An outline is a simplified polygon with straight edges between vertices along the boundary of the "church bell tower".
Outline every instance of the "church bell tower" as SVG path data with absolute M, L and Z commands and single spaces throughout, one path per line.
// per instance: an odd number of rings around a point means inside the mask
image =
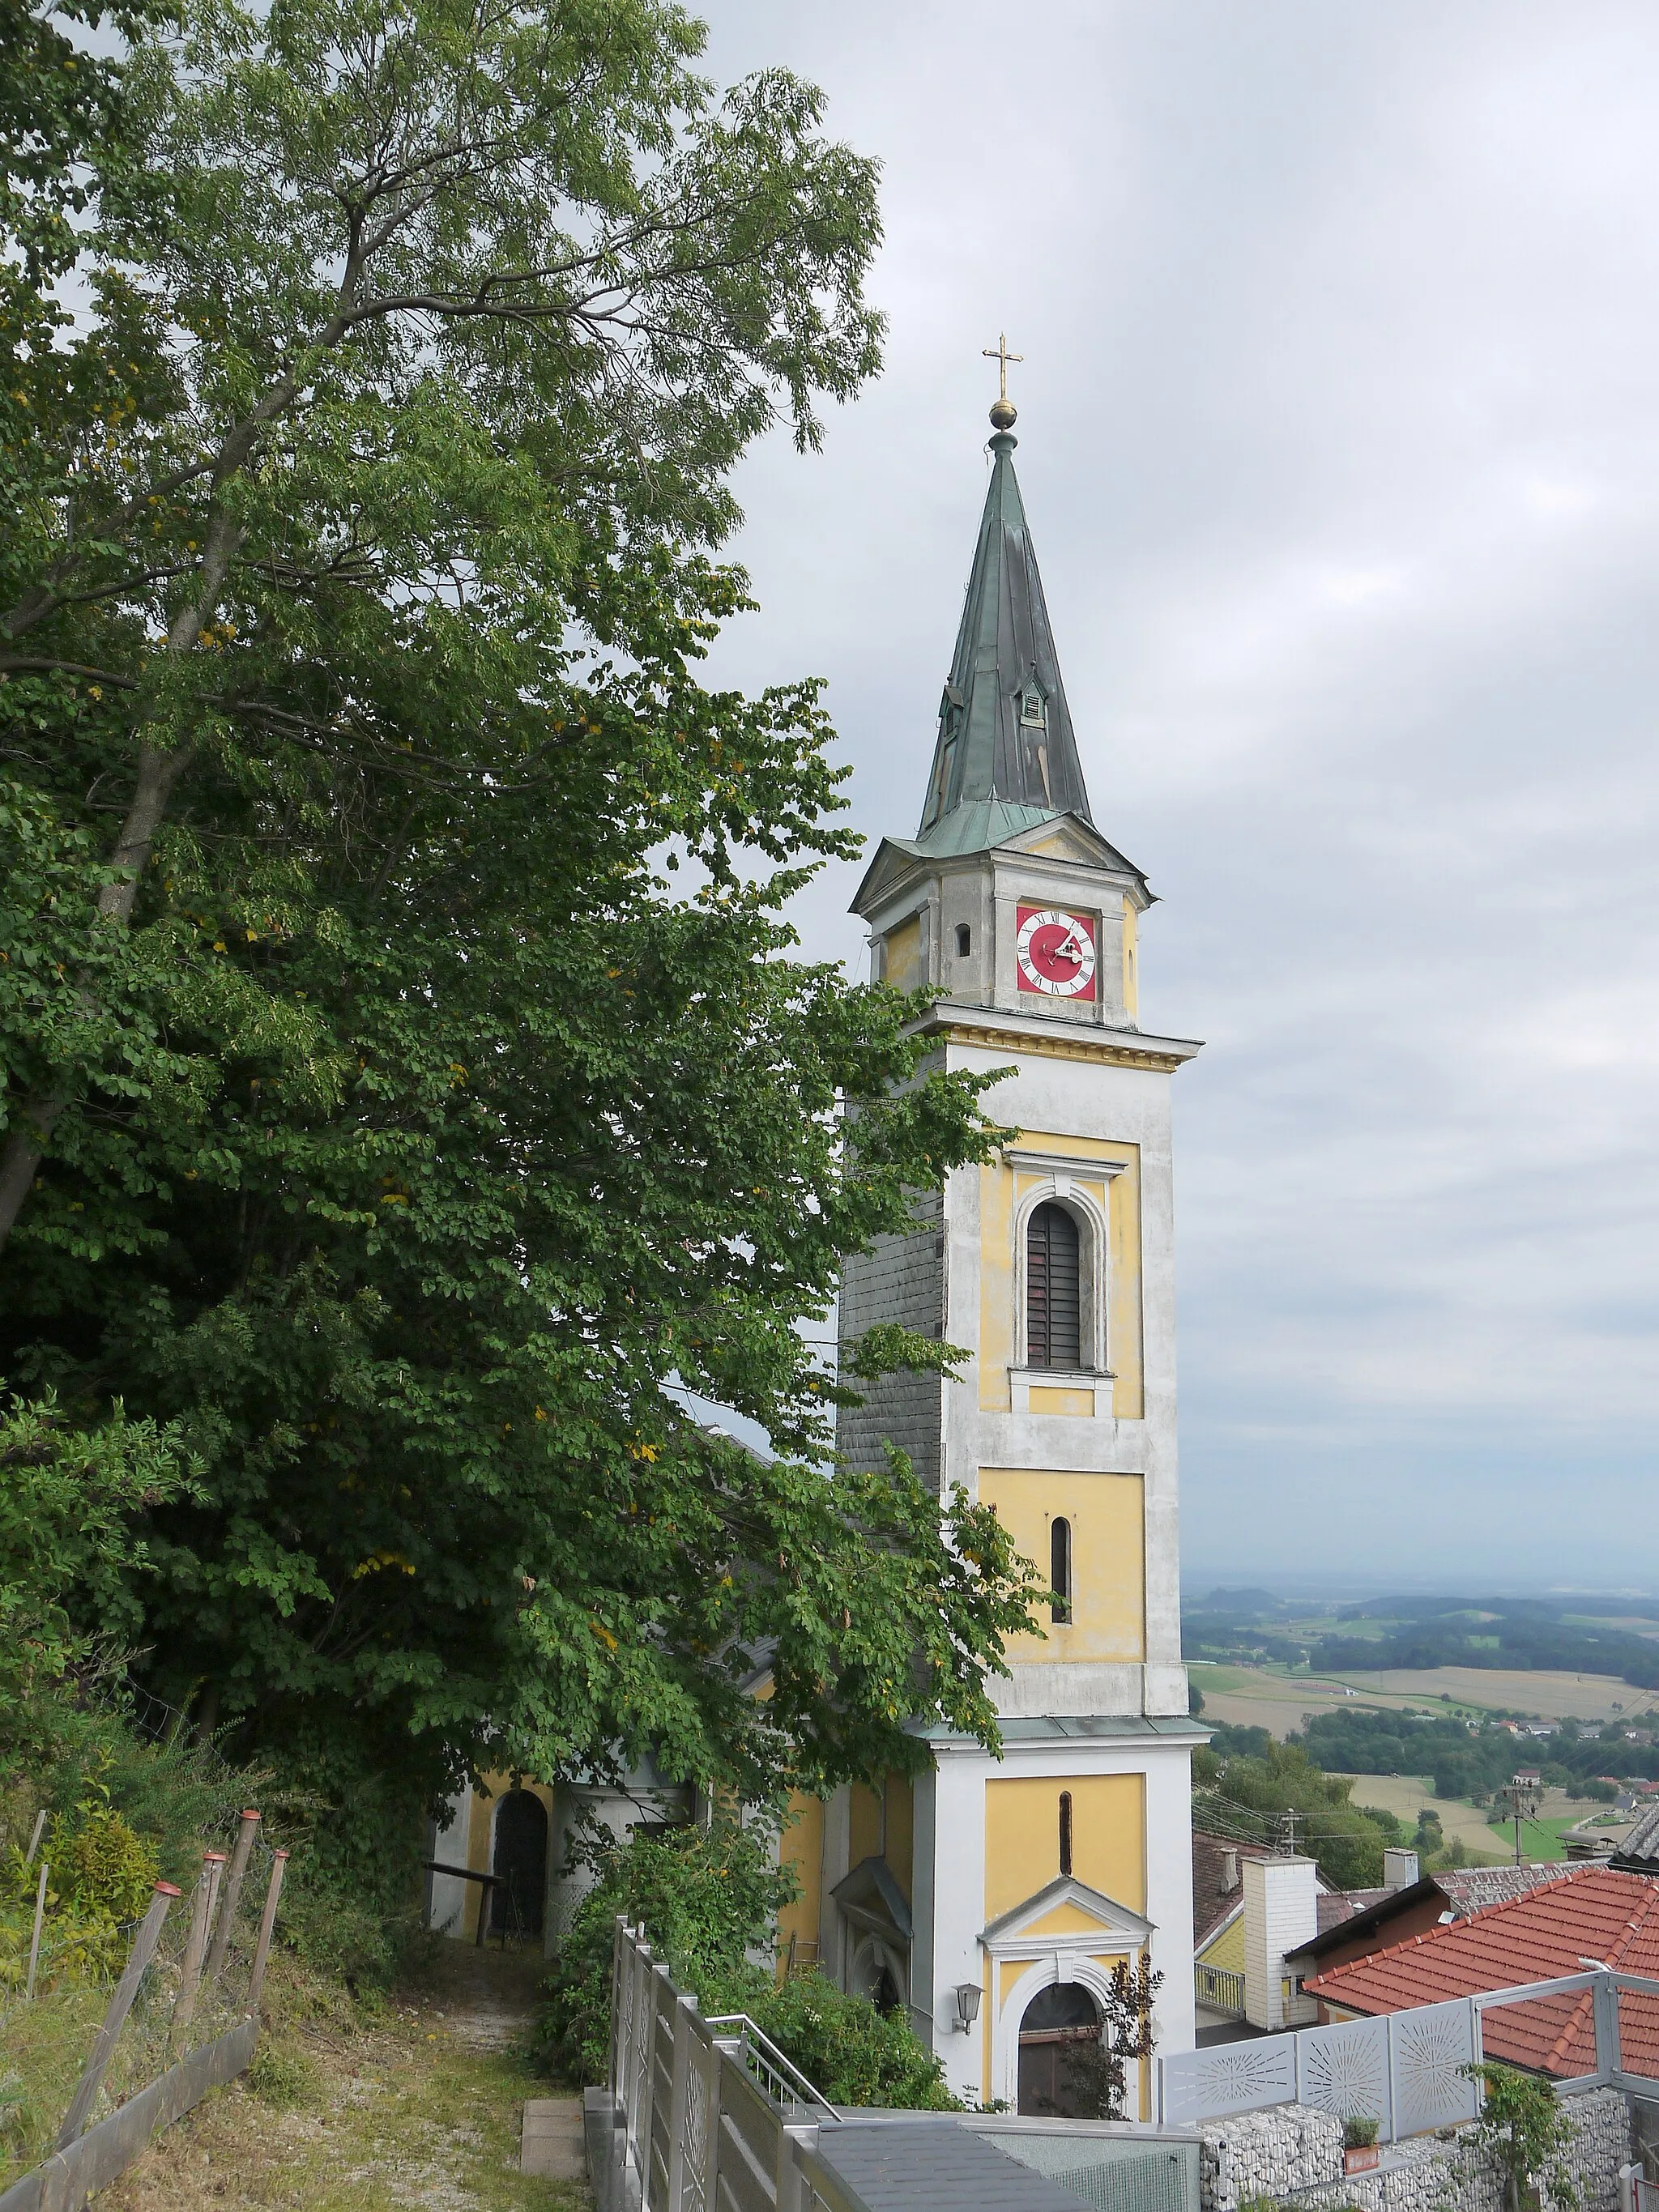
M 896 1809 L 895 1790 L 844 1792 L 823 1811 L 811 1905 L 821 1964 L 844 1984 L 902 1998 L 962 2095 L 1053 2110 L 1067 2035 L 1099 2011 L 1117 1960 L 1147 1961 L 1164 1976 L 1155 2016 L 1160 2051 L 1192 2046 L 1189 1753 L 1196 1742 L 1179 1638 L 1170 1078 L 1200 1048 L 1139 1027 L 1138 930 L 1153 899 L 1146 878 L 1097 825 L 1014 466 L 1013 413 L 1006 389 L 993 413 L 992 471 L 916 830 L 882 841 L 856 893 L 877 977 L 934 994 L 921 1028 L 946 1069 L 1006 1073 L 987 1109 L 1018 1132 L 988 1164 L 957 1169 L 905 1234 L 849 1262 L 841 1296 L 842 1342 L 892 1322 L 967 1349 L 957 1375 L 888 1376 L 841 1415 L 837 1445 L 848 1463 L 880 1468 L 890 1439 L 936 1489 L 957 1482 L 995 1511 L 1056 1595 L 1036 1635 L 1014 1639 L 999 1692 L 1005 1755 L 933 1730 L 933 1769 Z

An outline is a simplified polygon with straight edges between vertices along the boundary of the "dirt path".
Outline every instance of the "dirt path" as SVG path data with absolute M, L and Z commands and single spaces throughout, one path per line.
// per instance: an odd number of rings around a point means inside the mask
M 267 1984 L 271 2021 L 249 2075 L 208 2101 L 154 2145 L 100 2203 L 115 2212 L 587 2212 L 589 2196 L 583 2184 L 524 2174 L 519 2168 L 523 2104 L 549 2093 L 514 2047 L 532 2014 L 540 1960 L 443 1942 L 419 1977 L 387 2007 L 370 2011 L 287 1972 Z

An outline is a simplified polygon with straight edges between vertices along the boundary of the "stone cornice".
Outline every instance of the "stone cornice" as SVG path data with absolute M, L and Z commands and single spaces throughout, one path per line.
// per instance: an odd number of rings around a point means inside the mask
M 941 1036 L 942 1041 L 971 1047 L 1155 1072 L 1174 1073 L 1202 1048 L 1197 1042 L 1146 1037 L 1132 1044 L 1121 1031 L 1109 1036 L 1097 1030 L 1036 1031 L 1028 1025 L 999 1027 L 961 1022 L 941 1008 L 920 1025 L 925 1034 Z

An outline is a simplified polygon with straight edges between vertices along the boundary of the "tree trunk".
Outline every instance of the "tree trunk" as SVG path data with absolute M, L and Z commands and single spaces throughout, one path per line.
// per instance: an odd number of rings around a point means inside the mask
M 100 916 L 125 926 L 130 921 L 142 872 L 147 863 L 173 787 L 189 756 L 186 752 L 164 753 L 145 743 L 142 745 L 133 796 L 112 855 L 113 865 L 126 872 L 124 880 L 104 886 L 97 900 Z M 24 1102 L 0 1152 L 0 1254 L 3 1252 L 57 1123 L 74 1095 L 72 1083 L 62 1081 Z

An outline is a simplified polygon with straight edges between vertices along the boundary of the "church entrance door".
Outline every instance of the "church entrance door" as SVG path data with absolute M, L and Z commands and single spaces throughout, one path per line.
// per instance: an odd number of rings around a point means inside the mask
M 496 1933 L 539 1933 L 543 1926 L 548 1851 L 548 1821 L 545 1809 L 538 1797 L 524 1789 L 514 1789 L 501 1800 L 495 1814 L 492 1871 L 501 1879 L 491 1893 L 490 1929 Z
M 1079 2047 L 1099 2043 L 1102 2025 L 1098 2009 L 1090 1992 L 1079 1984 L 1062 1982 L 1039 1992 L 1026 2008 L 1021 2022 L 1018 2040 L 1018 2111 L 1021 2116 L 1098 2118 L 1093 2104 L 1099 2093 L 1073 2060 L 1082 2054 Z

